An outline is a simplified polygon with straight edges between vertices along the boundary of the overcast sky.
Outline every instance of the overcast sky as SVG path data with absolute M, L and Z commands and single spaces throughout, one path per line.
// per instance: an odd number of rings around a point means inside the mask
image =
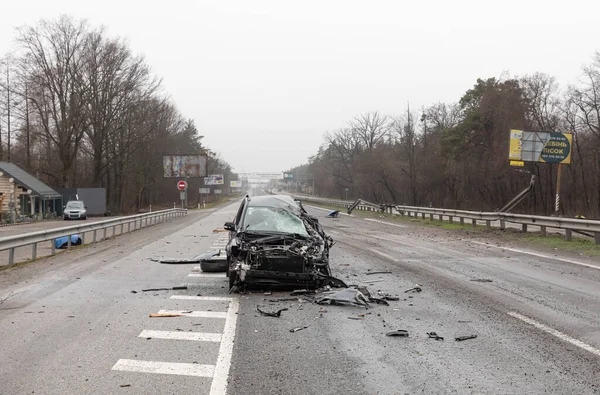
M 2 1 L 0 8 L 0 55 L 8 52 L 13 44 L 15 27 L 64 14 L 87 19 L 94 25 L 105 25 L 110 35 L 126 37 L 133 51 L 144 55 L 156 74 L 164 78 L 164 87 L 184 115 L 195 120 L 206 145 L 220 153 L 237 171 L 281 171 L 304 162 L 323 143 L 323 133 L 343 127 L 357 114 L 376 110 L 388 115 L 399 115 L 409 102 L 414 109 L 441 101 L 454 102 L 480 78 L 499 76 L 504 72 L 520 75 L 541 71 L 556 77 L 563 87 L 576 81 L 582 65 L 590 62 L 594 52 L 600 50 L 600 2 L 592 0 L 550 1 L 508 1 L 496 2 L 456 0 L 416 1 L 351 1 L 347 0 L 293 1 L 217 0 L 213 1 L 53 0 L 28 0 L 24 1 Z

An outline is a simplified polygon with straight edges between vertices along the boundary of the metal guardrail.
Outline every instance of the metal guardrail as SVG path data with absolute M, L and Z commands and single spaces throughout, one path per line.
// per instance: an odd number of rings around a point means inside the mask
M 392 214 L 396 210 L 396 214 L 412 217 L 420 217 L 424 219 L 428 216 L 431 221 L 436 217 L 440 220 L 447 219 L 450 223 L 457 219 L 463 226 L 466 220 L 470 220 L 473 226 L 477 226 L 478 221 L 485 222 L 486 228 L 491 228 L 492 224 L 498 222 L 501 229 L 505 229 L 507 222 L 521 225 L 522 231 L 526 232 L 529 226 L 539 227 L 541 235 L 546 236 L 548 228 L 563 229 L 568 241 L 572 240 L 572 232 L 576 232 L 586 234 L 594 238 L 596 244 L 600 244 L 600 221 L 595 220 L 515 214 L 509 213 L 472 211 L 397 205 L 382 205 L 384 211 Z M 338 200 L 295 194 L 293 197 L 299 200 L 318 203 L 336 207 L 350 208 L 355 202 L 350 201 Z M 370 204 L 359 204 L 354 209 L 369 211 L 383 211 Z
M 9 251 L 8 264 L 10 265 L 14 264 L 14 257 L 15 249 L 20 247 L 31 246 L 31 260 L 37 259 L 37 247 L 38 243 L 51 241 L 51 256 L 56 254 L 55 239 L 63 237 L 67 237 L 67 248 L 71 248 L 71 235 L 80 235 L 83 245 L 85 242 L 85 233 L 93 232 L 93 242 L 97 242 L 97 231 L 103 231 L 103 237 L 100 239 L 106 239 L 107 233 L 107 229 L 112 227 L 112 235 L 115 235 L 116 227 L 120 225 L 120 231 L 119 235 L 124 233 L 124 227 L 127 226 L 127 233 L 149 226 L 156 225 L 187 214 L 187 210 L 177 208 L 123 217 L 90 223 L 15 235 L 0 238 L 0 251 Z

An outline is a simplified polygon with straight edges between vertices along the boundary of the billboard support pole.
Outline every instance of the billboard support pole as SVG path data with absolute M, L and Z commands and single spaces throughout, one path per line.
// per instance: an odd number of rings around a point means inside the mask
M 558 163 L 557 183 L 556 187 L 555 208 L 555 213 L 558 214 L 560 206 L 560 191 L 561 181 L 562 167 L 562 163 Z

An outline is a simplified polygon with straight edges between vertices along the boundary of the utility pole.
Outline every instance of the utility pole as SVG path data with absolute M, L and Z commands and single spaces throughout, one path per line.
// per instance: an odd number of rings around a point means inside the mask
M 31 169 L 31 163 L 30 140 L 30 127 L 29 108 L 28 85 L 26 80 L 25 85 L 25 103 L 26 109 L 25 107 L 26 115 L 26 163 L 29 172 Z
M 10 77 L 9 64 L 7 61 L 6 70 L 7 92 L 7 161 L 10 162 L 11 158 L 10 159 L 11 143 L 11 117 L 10 86 Z

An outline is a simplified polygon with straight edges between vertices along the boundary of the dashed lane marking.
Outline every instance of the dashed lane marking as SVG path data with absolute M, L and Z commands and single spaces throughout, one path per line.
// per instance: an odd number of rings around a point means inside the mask
M 402 228 L 406 228 L 406 226 L 404 225 L 396 224 L 385 221 L 377 220 L 376 219 L 364 218 L 365 221 L 374 222 L 391 226 Z
M 190 340 L 194 341 L 217 342 L 221 342 L 222 335 L 218 333 L 189 332 L 172 331 L 143 330 L 138 337 L 145 338 L 159 339 L 178 340 Z
M 547 259 L 560 261 L 573 264 L 595 269 L 600 270 L 600 266 L 598 266 L 581 262 L 562 258 L 555 257 L 537 253 L 512 248 L 493 245 L 471 240 L 472 243 L 485 246 L 490 247 L 496 248 L 518 253 L 526 254 L 543 258 Z
M 224 274 L 225 273 L 221 273 L 217 272 L 218 273 L 210 272 L 206 273 L 202 272 L 204 273 L 192 273 L 188 274 L 188 277 L 194 277 L 217 278 L 221 278 L 225 279 L 226 278 Z
M 184 300 L 206 301 L 225 301 L 229 302 L 232 298 L 227 297 L 205 296 L 183 295 L 173 295 L 169 298 L 173 299 Z
M 212 378 L 215 371 L 215 365 L 206 365 L 187 363 L 175 363 L 165 362 L 147 361 L 137 360 L 121 359 L 113 366 L 112 370 L 126 371 L 133 372 L 152 373 L 178 375 L 205 377 Z
M 229 373 L 233 351 L 234 339 L 236 330 L 236 326 L 239 307 L 239 300 L 236 298 L 231 298 L 226 315 L 226 319 L 222 336 L 217 363 L 215 364 L 214 375 L 211 386 L 210 395 L 223 395 L 227 393 L 227 389 Z
M 560 339 L 578 347 L 587 351 L 597 356 L 600 356 L 600 350 L 592 346 L 555 329 L 534 320 L 533 319 L 516 312 L 507 312 L 508 315 L 518 319 L 539 329 Z
M 227 318 L 227 312 L 200 311 L 178 310 L 160 310 L 157 314 L 178 314 L 189 317 L 204 318 L 218 318 L 223 319 Z

